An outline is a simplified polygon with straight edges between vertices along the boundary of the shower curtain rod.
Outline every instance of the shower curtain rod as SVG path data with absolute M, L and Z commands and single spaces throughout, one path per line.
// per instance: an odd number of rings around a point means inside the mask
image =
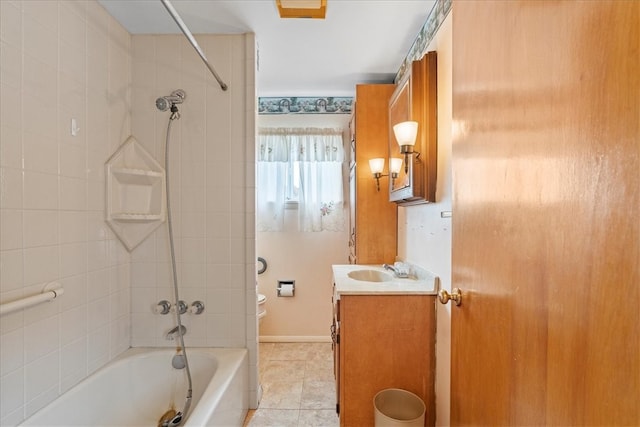
M 229 88 L 222 80 L 214 69 L 209 63 L 204 53 L 200 47 L 190 31 L 181 18 L 177 12 L 168 0 L 160 0 L 176 23 L 189 41 L 219 84 L 222 90 L 225 91 Z

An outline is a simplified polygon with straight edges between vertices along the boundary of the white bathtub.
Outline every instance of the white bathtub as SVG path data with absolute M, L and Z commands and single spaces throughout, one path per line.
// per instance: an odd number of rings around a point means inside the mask
M 183 408 L 188 383 L 185 370 L 174 369 L 171 364 L 175 349 L 132 348 L 24 421 L 23 426 L 143 426 L 156 427 L 162 414 L 170 409 L 172 402 L 177 412 Z M 186 348 L 193 382 L 193 395 L 191 409 L 183 426 L 241 426 L 248 409 L 248 357 L 246 349 L 236 349 Z

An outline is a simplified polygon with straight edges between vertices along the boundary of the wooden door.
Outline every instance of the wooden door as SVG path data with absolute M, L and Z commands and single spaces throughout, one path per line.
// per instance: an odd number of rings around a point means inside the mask
M 453 6 L 453 215 L 452 286 L 463 289 L 463 305 L 452 308 L 451 425 L 557 425 L 640 425 L 640 1 L 601 1 L 456 1 Z

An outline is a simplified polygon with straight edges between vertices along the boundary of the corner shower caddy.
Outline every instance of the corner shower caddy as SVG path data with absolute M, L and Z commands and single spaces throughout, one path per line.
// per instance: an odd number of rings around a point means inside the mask
M 133 250 L 161 224 L 166 220 L 165 197 L 165 184 L 166 176 L 164 168 L 154 159 L 134 137 L 130 136 L 106 162 L 106 221 L 129 251 Z

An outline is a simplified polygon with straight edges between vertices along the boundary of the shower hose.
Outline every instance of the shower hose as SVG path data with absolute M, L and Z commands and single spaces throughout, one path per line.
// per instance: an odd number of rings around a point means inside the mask
M 174 294 L 176 305 L 180 300 L 179 295 L 173 233 L 170 198 L 170 169 L 169 156 L 170 136 L 171 128 L 173 121 L 180 118 L 177 107 L 172 104 L 171 113 L 167 128 L 165 147 L 165 164 L 166 178 L 165 182 L 167 215 L 167 220 L 170 249 L 172 271 Z M 174 416 L 171 420 L 167 420 L 166 426 L 179 426 L 186 417 L 190 407 L 192 398 L 192 379 L 185 346 L 184 341 L 180 309 L 176 309 L 179 343 L 183 354 L 188 381 L 188 388 L 183 409 Z

